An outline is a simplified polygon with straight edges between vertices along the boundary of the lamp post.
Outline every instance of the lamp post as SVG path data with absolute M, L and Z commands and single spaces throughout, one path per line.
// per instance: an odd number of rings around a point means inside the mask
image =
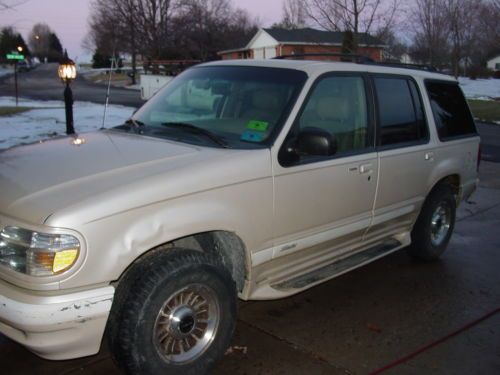
M 70 87 L 70 83 L 76 78 L 76 68 L 75 64 L 72 60 L 68 58 L 67 51 L 65 51 L 63 60 L 61 62 L 58 69 L 58 74 L 61 79 L 65 85 L 64 96 L 65 105 L 66 123 L 66 135 L 75 134 L 73 116 L 73 96 L 72 91 Z

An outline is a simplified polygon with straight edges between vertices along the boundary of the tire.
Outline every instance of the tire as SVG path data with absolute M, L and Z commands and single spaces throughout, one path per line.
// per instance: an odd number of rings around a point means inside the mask
M 446 249 L 452 234 L 454 228 L 456 215 L 456 202 L 454 193 L 452 187 L 446 184 L 442 184 L 434 188 L 426 199 L 419 216 L 411 233 L 412 243 L 409 249 L 409 253 L 416 258 L 425 261 L 432 261 L 437 259 L 443 254 Z
M 235 328 L 237 290 L 230 274 L 215 257 L 200 252 L 184 249 L 173 249 L 166 252 L 153 254 L 148 262 L 149 268 L 141 267 L 142 276 L 129 278 L 134 283 L 118 287 L 130 290 L 126 293 L 120 293 L 121 300 L 115 300 L 107 329 L 108 343 L 114 360 L 120 368 L 129 374 L 201 375 L 207 373 L 224 353 L 229 345 Z

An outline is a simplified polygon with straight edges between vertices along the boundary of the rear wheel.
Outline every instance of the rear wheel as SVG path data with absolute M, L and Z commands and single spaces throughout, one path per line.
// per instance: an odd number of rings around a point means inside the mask
M 229 273 L 216 258 L 197 251 L 174 249 L 165 254 L 155 254 L 156 259 L 151 263 L 151 267 L 144 271 L 144 275 L 136 279 L 125 299 L 118 306 L 114 306 L 115 313 L 109 319 L 115 319 L 114 328 L 107 333 L 114 335 L 109 340 L 113 356 L 119 366 L 130 374 L 175 374 L 184 375 L 205 374 L 224 353 L 229 345 L 234 330 L 236 313 L 236 286 Z
M 436 187 L 430 194 L 426 200 L 411 234 L 412 240 L 412 244 L 409 249 L 411 255 L 419 259 L 427 261 L 431 261 L 439 258 L 446 249 L 454 228 L 456 213 L 456 202 L 454 193 L 452 188 L 448 185 L 443 184 Z

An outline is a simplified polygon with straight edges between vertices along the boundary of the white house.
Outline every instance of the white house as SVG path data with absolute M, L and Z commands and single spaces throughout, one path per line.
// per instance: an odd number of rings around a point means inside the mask
M 337 53 L 341 53 L 344 36 L 344 32 L 338 32 L 319 30 L 309 28 L 295 29 L 291 30 L 275 28 L 267 28 L 259 30 L 246 46 L 229 50 L 221 51 L 217 54 L 223 59 L 269 59 L 285 55 L 317 54 L 317 59 L 321 59 L 320 54 Z M 386 46 L 381 41 L 369 34 L 365 33 L 359 33 L 358 38 L 358 48 L 357 53 L 371 58 L 376 61 L 382 60 L 383 56 L 383 51 Z
M 496 71 L 500 71 L 500 54 L 494 57 L 493 57 L 487 61 L 487 68 Z

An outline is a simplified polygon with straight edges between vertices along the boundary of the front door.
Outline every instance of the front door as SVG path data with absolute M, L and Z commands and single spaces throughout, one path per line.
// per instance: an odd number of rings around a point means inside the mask
M 280 151 L 280 156 L 274 161 L 275 181 L 275 214 L 274 227 L 275 241 L 274 258 L 300 252 L 306 257 L 313 257 L 321 252 L 326 258 L 338 255 L 337 248 L 349 251 L 349 244 L 353 247 L 360 244 L 364 232 L 370 226 L 377 183 L 378 169 L 377 155 L 374 146 L 371 105 L 367 93 L 367 81 L 362 74 L 339 74 L 326 75 L 318 79 Z M 291 160 L 287 159 L 287 148 L 300 133 L 309 130 L 331 133 L 335 144 L 335 152 L 329 155 L 318 156 L 303 153 Z

